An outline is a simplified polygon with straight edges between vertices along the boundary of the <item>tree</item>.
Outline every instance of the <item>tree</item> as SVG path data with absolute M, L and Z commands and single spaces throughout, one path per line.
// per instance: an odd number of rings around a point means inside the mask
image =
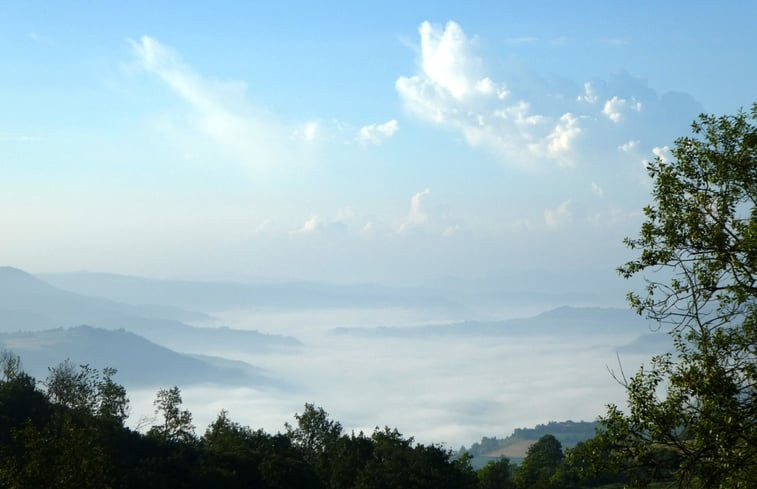
M 98 371 L 85 364 L 77 367 L 68 359 L 54 367 L 48 367 L 49 374 L 44 383 L 46 387 L 48 398 L 52 402 L 83 413 L 94 413 L 97 408 L 97 387 L 99 376 Z
M 550 480 L 557 471 L 563 461 L 564 456 L 560 442 L 552 435 L 547 434 L 543 436 L 536 442 L 528 448 L 526 456 L 515 472 L 515 478 L 516 486 L 520 488 L 545 488 L 550 487 Z
M 503 457 L 497 461 L 490 461 L 482 468 L 478 470 L 477 475 L 480 489 L 511 489 L 515 487 L 512 478 L 512 467 L 508 458 Z
M 86 364 L 77 367 L 67 359 L 56 367 L 48 368 L 49 374 L 44 383 L 46 387 L 48 399 L 55 404 L 67 407 L 81 414 L 89 414 L 122 426 L 128 416 L 129 406 L 129 401 L 124 387 L 113 380 L 113 376 L 117 373 L 116 369 L 107 367 L 103 370 L 102 377 L 98 370 Z
M 97 396 L 98 400 L 97 415 L 102 418 L 112 420 L 122 425 L 128 416 L 129 408 L 129 401 L 125 388 L 113 380 L 113 376 L 118 372 L 115 368 L 106 367 L 103 371 L 103 378 L 97 382 Z
M 657 280 L 648 280 L 644 295 L 628 294 L 636 311 L 658 321 L 671 334 L 676 353 L 657 356 L 629 380 L 622 379 L 628 392 L 629 409 L 627 413 L 612 405 L 603 421 L 616 455 L 643 465 L 658 464 L 661 447 L 672 451 L 674 456 L 664 456 L 665 463 L 675 459 L 674 476 L 686 487 L 728 488 L 757 487 L 757 127 L 757 103 L 748 114 L 741 111 L 733 116 L 702 115 L 692 124 L 693 136 L 676 139 L 671 162 L 659 157 L 647 166 L 653 182 L 653 204 L 643 209 L 646 219 L 637 238 L 625 240 L 628 247 L 639 252 L 639 256 L 618 269 L 625 278 L 648 272 L 656 273 Z
M 327 447 L 336 441 L 340 436 L 342 432 L 342 428 L 340 423 L 330 419 L 328 413 L 321 407 L 316 408 L 313 404 L 306 403 L 304 412 L 301 414 L 294 414 L 297 421 L 297 429 L 286 423 L 287 435 L 292 439 L 293 444 L 302 448 L 308 455 L 312 454 L 323 453 Z
M 152 435 L 167 441 L 188 443 L 195 439 L 194 426 L 192 423 L 192 415 L 190 411 L 186 410 L 181 410 L 182 401 L 180 389 L 176 386 L 169 389 L 163 389 L 159 390 L 153 403 L 156 407 L 156 413 L 162 416 L 163 420 L 161 424 L 151 428 L 149 432 Z

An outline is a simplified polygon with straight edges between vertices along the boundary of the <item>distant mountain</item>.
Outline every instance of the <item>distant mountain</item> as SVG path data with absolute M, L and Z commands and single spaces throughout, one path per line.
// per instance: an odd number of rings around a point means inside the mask
M 188 352 L 227 351 L 255 352 L 273 348 L 287 348 L 299 346 L 299 342 L 291 337 L 263 334 L 256 331 L 238 330 L 227 328 L 205 328 L 190 326 L 174 319 L 165 319 L 169 312 L 177 313 L 173 306 L 164 307 L 160 306 L 139 307 L 101 298 L 87 296 L 59 289 L 23 271 L 8 267 L 0 267 L 0 332 L 27 331 L 37 331 L 85 324 L 108 329 L 123 329 L 143 336 L 149 340 L 172 349 Z
M 133 305 L 160 304 L 186 309 L 213 312 L 242 308 L 261 307 L 287 309 L 311 309 L 341 307 L 414 307 L 450 309 L 460 309 L 459 305 L 436 293 L 422 290 L 390 287 L 372 284 L 337 285 L 308 282 L 269 282 L 261 283 L 207 282 L 153 279 L 104 273 L 74 272 L 68 273 L 39 275 L 44 281 L 61 289 L 86 295 L 99 297 Z
M 101 370 L 107 366 L 118 369 L 117 381 L 131 387 L 160 387 L 204 383 L 232 385 L 275 385 L 274 381 L 262 370 L 245 363 L 211 357 L 181 354 L 151 342 L 137 335 L 121 330 L 108 330 L 86 326 L 35 332 L 0 333 L 0 349 L 10 350 L 21 357 L 24 369 L 39 380 L 43 380 L 48 374 L 48 367 L 54 367 L 68 358 L 75 365 L 86 364 Z
M 628 309 L 614 308 L 578 308 L 565 306 L 557 308 L 529 318 L 494 321 L 467 321 L 455 323 L 406 327 L 354 327 L 350 328 L 344 327 L 333 329 L 334 334 L 343 335 L 394 337 L 461 336 L 503 336 L 544 334 L 577 334 L 616 333 L 620 332 L 641 334 L 649 331 L 651 324 Z

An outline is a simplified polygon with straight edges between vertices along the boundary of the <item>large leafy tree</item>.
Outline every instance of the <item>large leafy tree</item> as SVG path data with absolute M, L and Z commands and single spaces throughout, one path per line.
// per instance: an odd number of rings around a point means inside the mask
M 528 448 L 526 456 L 521 464 L 517 468 L 515 472 L 515 483 L 518 488 L 527 489 L 547 488 L 555 486 L 551 482 L 552 478 L 556 473 L 563 461 L 564 456 L 560 442 L 552 435 L 547 434 L 543 436 L 535 443 Z
M 641 274 L 647 281 L 646 293 L 628 296 L 638 312 L 659 321 L 673 337 L 675 353 L 654 357 L 649 365 L 625 382 L 629 398 L 627 413 L 612 405 L 604 422 L 616 454 L 641 465 L 674 462 L 673 473 L 683 487 L 730 488 L 757 487 L 757 126 L 757 103 L 750 112 L 718 117 L 703 114 L 692 126 L 693 135 L 676 140 L 670 161 L 658 158 L 647 166 L 653 182 L 653 204 L 644 209 L 646 219 L 637 238 L 625 240 L 628 246 L 640 254 L 619 269 L 626 278 Z M 675 456 L 660 458 L 661 450 L 671 450 Z

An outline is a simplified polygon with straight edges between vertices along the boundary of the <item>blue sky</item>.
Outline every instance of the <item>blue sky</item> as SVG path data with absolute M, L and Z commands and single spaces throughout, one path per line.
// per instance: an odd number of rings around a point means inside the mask
M 0 261 L 32 271 L 94 270 L 160 276 L 239 275 L 343 281 L 417 282 L 443 276 L 490 277 L 517 271 L 547 270 L 608 276 L 626 255 L 620 240 L 637 231 L 649 191 L 642 160 L 662 156 L 699 112 L 731 113 L 754 102 L 757 5 L 746 2 L 642 2 L 626 6 L 608 2 L 430 2 L 357 4 L 353 2 L 285 3 L 214 2 L 213 6 L 174 3 L 4 2 L 0 7 L 0 61 L 5 68 L 0 83 Z

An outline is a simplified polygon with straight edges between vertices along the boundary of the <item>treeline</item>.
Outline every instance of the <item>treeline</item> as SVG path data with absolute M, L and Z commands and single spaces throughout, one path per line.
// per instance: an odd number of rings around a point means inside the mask
M 517 468 L 504 458 L 475 472 L 468 456 L 457 457 L 442 447 L 417 443 L 391 428 L 376 429 L 371 435 L 348 433 L 321 408 L 307 404 L 303 413 L 295 415 L 295 425 L 286 424 L 283 433 L 271 434 L 234 423 L 223 410 L 202 435 L 197 435 L 190 412 L 182 408 L 181 392 L 177 387 L 158 391 L 155 401 L 156 417 L 149 430 L 142 432 L 125 427 L 129 404 L 126 390 L 113 380 L 114 369 L 98 370 L 65 362 L 49 371 L 49 376 L 41 384 L 23 372 L 19 358 L 6 352 L 1 355 L 2 377 L 0 381 L 0 488 L 285 488 L 362 489 L 431 488 L 480 489 L 580 488 L 630 480 L 626 474 L 598 470 L 603 457 L 595 441 L 579 445 L 565 455 L 557 439 L 547 434 L 530 448 L 527 456 Z
M 469 447 L 462 446 L 457 453 L 467 453 L 473 456 L 475 460 L 483 458 L 491 458 L 491 455 L 518 443 L 523 442 L 535 441 L 547 434 L 552 435 L 559 440 L 564 448 L 570 448 L 575 446 L 579 443 L 593 437 L 596 430 L 601 424 L 597 421 L 592 422 L 580 421 L 565 421 L 559 422 L 551 421 L 547 424 L 539 424 L 532 428 L 516 428 L 511 435 L 505 438 L 489 437 L 483 437 L 480 442 L 476 442 Z

